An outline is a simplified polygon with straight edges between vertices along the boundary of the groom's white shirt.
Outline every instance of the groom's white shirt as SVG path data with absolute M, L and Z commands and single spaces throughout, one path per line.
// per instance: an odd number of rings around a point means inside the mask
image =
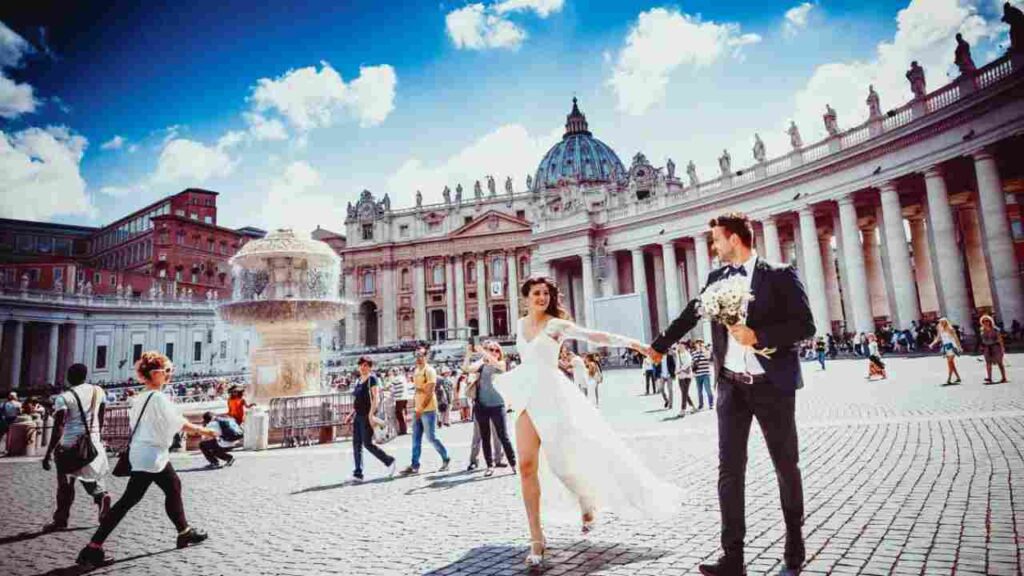
M 731 371 L 739 373 L 763 374 L 764 370 L 751 348 L 743 346 L 732 336 L 731 332 L 727 332 L 727 347 L 724 362 L 724 367 Z M 757 259 L 757 251 L 752 251 L 751 256 L 742 265 L 746 272 L 745 276 L 740 276 L 745 283 L 745 287 L 749 291 L 750 289 Z

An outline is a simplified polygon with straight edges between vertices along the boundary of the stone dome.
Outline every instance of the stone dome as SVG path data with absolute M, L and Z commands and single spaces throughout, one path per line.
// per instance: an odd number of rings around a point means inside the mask
M 569 182 L 590 183 L 620 181 L 626 176 L 626 170 L 615 152 L 603 142 L 593 136 L 589 130 L 585 116 L 578 108 L 577 99 L 573 97 L 573 107 L 571 113 L 567 116 L 566 129 L 563 139 L 552 147 L 544 156 L 538 167 L 533 184 L 536 191 L 559 186 Z

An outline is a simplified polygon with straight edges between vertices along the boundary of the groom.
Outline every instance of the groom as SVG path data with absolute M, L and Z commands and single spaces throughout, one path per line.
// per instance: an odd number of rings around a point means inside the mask
M 708 576 L 739 576 L 745 574 L 743 550 L 745 533 L 744 489 L 748 441 L 752 419 L 756 418 L 764 436 L 777 476 L 786 528 L 784 564 L 779 576 L 798 575 L 806 557 L 802 529 L 804 507 L 801 475 L 798 465 L 798 441 L 795 420 L 795 392 L 802 384 L 797 344 L 815 334 L 815 327 L 804 289 L 794 269 L 787 265 L 770 263 L 758 257 L 751 247 L 753 234 L 750 220 L 744 214 L 730 213 L 710 221 L 714 249 L 725 266 L 710 273 L 706 285 L 737 274 L 746 279 L 754 298 L 748 305 L 746 324 L 728 327 L 718 322 L 712 324 L 713 361 L 718 383 L 719 482 L 718 487 L 722 521 L 721 542 L 724 554 L 716 564 L 700 565 L 701 573 Z M 694 300 L 651 345 L 650 354 L 654 362 L 699 322 L 698 300 Z M 755 349 L 768 355 L 754 354 Z

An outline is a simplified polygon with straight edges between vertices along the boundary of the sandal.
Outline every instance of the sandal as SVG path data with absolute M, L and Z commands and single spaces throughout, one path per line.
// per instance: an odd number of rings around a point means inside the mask
M 544 562 L 546 554 L 546 538 L 539 541 L 531 541 L 530 547 L 530 551 L 525 559 L 525 564 L 531 568 L 539 568 Z M 535 553 L 535 545 L 540 544 L 539 553 Z

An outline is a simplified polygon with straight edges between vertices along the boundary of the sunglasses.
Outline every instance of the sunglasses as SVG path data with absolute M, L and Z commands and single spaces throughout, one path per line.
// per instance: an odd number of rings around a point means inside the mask
M 168 368 L 164 369 L 154 369 L 150 370 L 150 373 L 155 373 L 160 372 L 165 373 L 169 375 L 173 373 L 173 368 Z

